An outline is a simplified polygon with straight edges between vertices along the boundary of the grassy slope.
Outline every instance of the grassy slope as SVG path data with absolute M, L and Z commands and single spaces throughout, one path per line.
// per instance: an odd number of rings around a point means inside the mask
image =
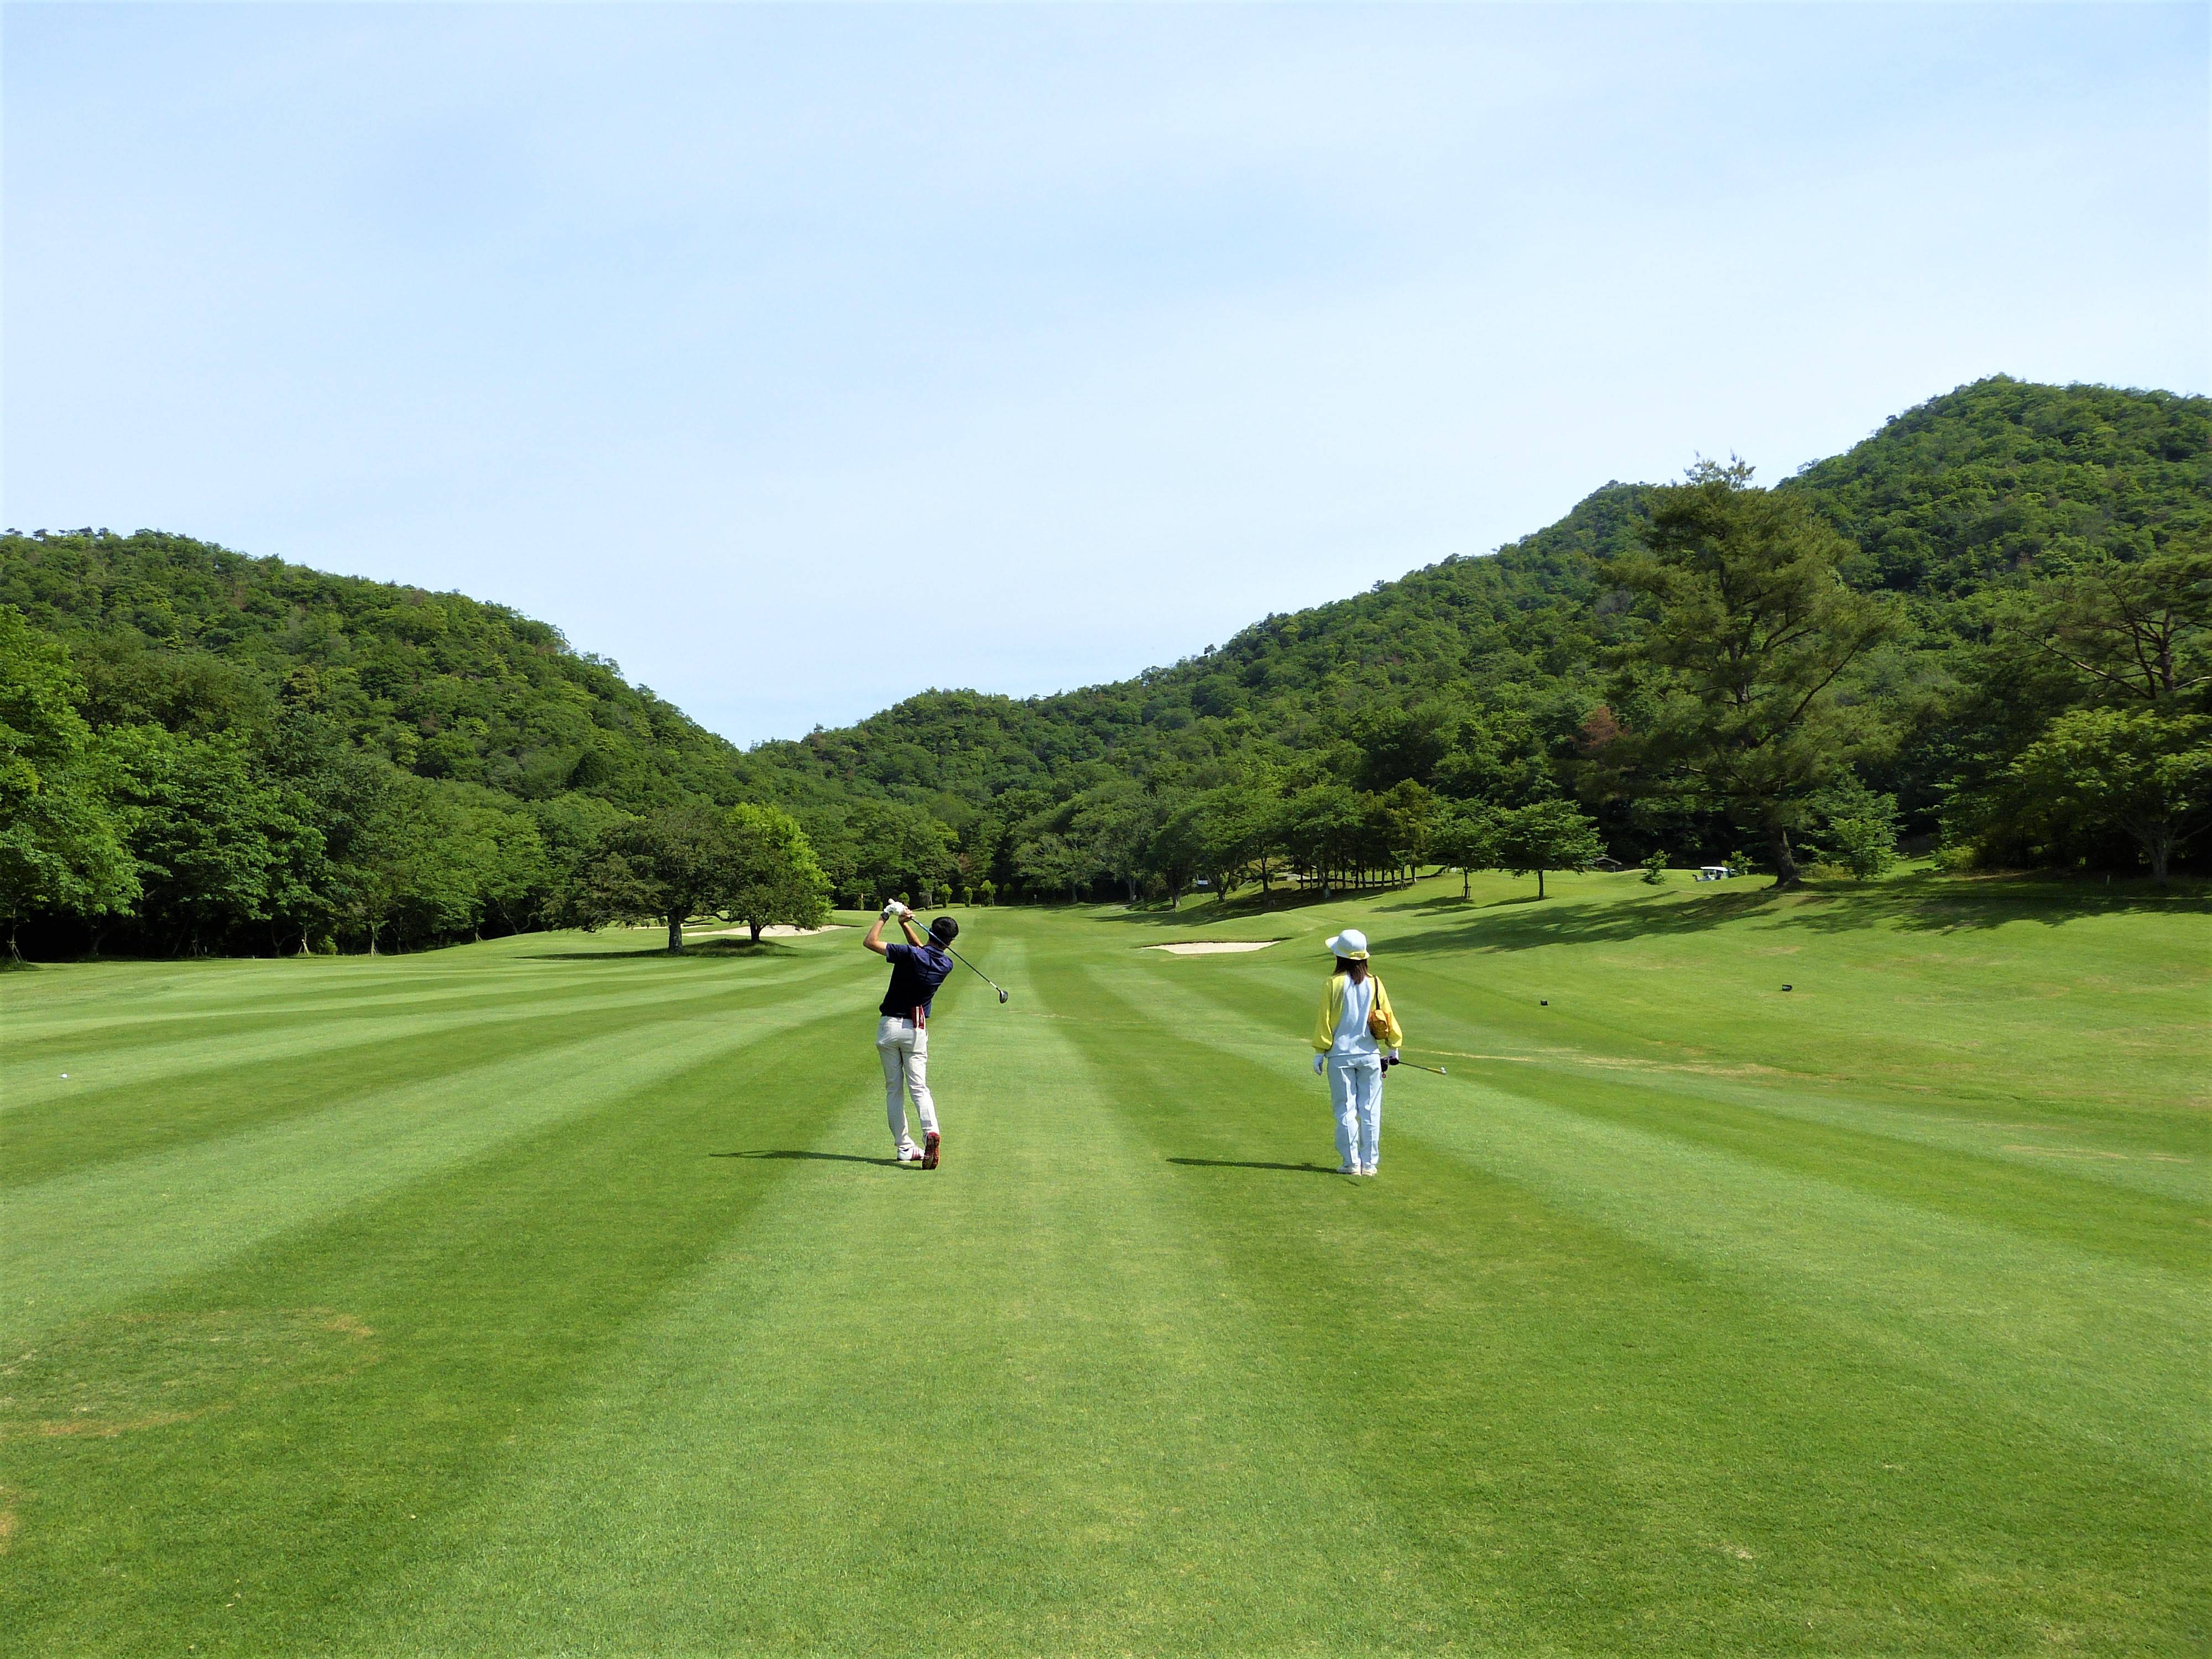
M 1502 880 L 1456 903 L 1455 885 L 1271 915 L 975 912 L 965 943 L 1016 995 L 1004 1010 L 964 975 L 942 1003 L 936 1068 L 951 1156 L 934 1176 L 887 1167 L 868 1024 L 878 977 L 850 933 L 670 962 L 612 939 L 526 938 L 414 958 L 68 967 L 0 981 L 9 1042 L 0 1061 L 0 1649 L 81 1651 L 939 1650 L 2197 1651 L 2207 1639 L 2206 925 L 2195 902 L 1917 877 L 1776 905 L 1749 893 L 1571 877 L 1541 906 Z M 1380 1182 L 1341 1182 L 1301 1042 L 1329 927 L 1366 924 L 1420 1056 L 1455 1071 L 1391 1083 Z M 1257 955 L 1176 958 L 1133 946 L 1204 935 L 1287 938 Z

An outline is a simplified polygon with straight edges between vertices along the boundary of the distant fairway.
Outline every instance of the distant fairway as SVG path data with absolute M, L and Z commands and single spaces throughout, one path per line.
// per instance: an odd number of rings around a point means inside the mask
M 2188 1653 L 2212 1641 L 2212 1335 L 2207 1105 L 2212 928 L 2199 899 L 1926 877 L 1769 902 L 1752 884 L 1653 890 L 1632 876 L 1562 878 L 1541 905 L 1504 879 L 1259 915 L 968 910 L 960 945 L 1014 994 L 1006 1008 L 963 971 L 939 1000 L 933 1070 L 949 1133 L 942 1171 L 890 1168 L 871 1027 L 882 973 L 852 932 L 665 959 L 647 934 L 530 936 L 407 958 L 70 966 L 0 978 L 0 1651 L 29 1653 L 1457 1652 Z M 1366 927 L 1418 1057 L 1454 1075 L 1393 1075 L 1377 1182 L 1335 1178 L 1324 1094 L 1304 1045 L 1333 927 Z M 1172 939 L 1284 937 L 1265 951 L 1182 957 L 1133 947 Z

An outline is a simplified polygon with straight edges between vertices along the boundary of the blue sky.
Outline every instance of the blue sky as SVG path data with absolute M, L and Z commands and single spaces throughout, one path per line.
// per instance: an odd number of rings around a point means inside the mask
M 0 523 L 161 527 L 321 567 L 493 598 L 544 618 L 739 742 L 848 721 L 930 684 L 1028 693 L 1119 678 L 1224 640 L 1237 627 L 1537 529 L 1606 479 L 1667 477 L 1701 453 L 1741 453 L 1771 479 L 1856 441 L 1892 412 L 1981 374 L 2212 388 L 2207 17 L 2198 6 L 1879 7 L 7 7 L 4 15 L 4 459 Z

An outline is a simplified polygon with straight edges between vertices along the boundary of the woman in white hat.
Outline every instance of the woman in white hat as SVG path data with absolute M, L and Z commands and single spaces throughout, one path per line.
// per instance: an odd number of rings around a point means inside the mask
M 1395 1062 L 1404 1037 L 1382 982 L 1370 970 L 1368 941 L 1360 931 L 1348 928 L 1327 942 L 1336 960 L 1313 1035 L 1316 1073 L 1328 1076 L 1336 1121 L 1336 1143 L 1340 1159 L 1340 1174 L 1372 1176 L 1377 1173 L 1384 1058 Z

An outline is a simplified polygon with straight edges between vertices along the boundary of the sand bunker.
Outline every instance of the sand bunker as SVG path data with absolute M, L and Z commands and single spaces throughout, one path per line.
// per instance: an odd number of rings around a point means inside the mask
M 1177 955 L 1205 955 L 1254 951 L 1268 948 L 1279 940 L 1261 941 L 1224 941 L 1170 943 L 1145 947 Z

